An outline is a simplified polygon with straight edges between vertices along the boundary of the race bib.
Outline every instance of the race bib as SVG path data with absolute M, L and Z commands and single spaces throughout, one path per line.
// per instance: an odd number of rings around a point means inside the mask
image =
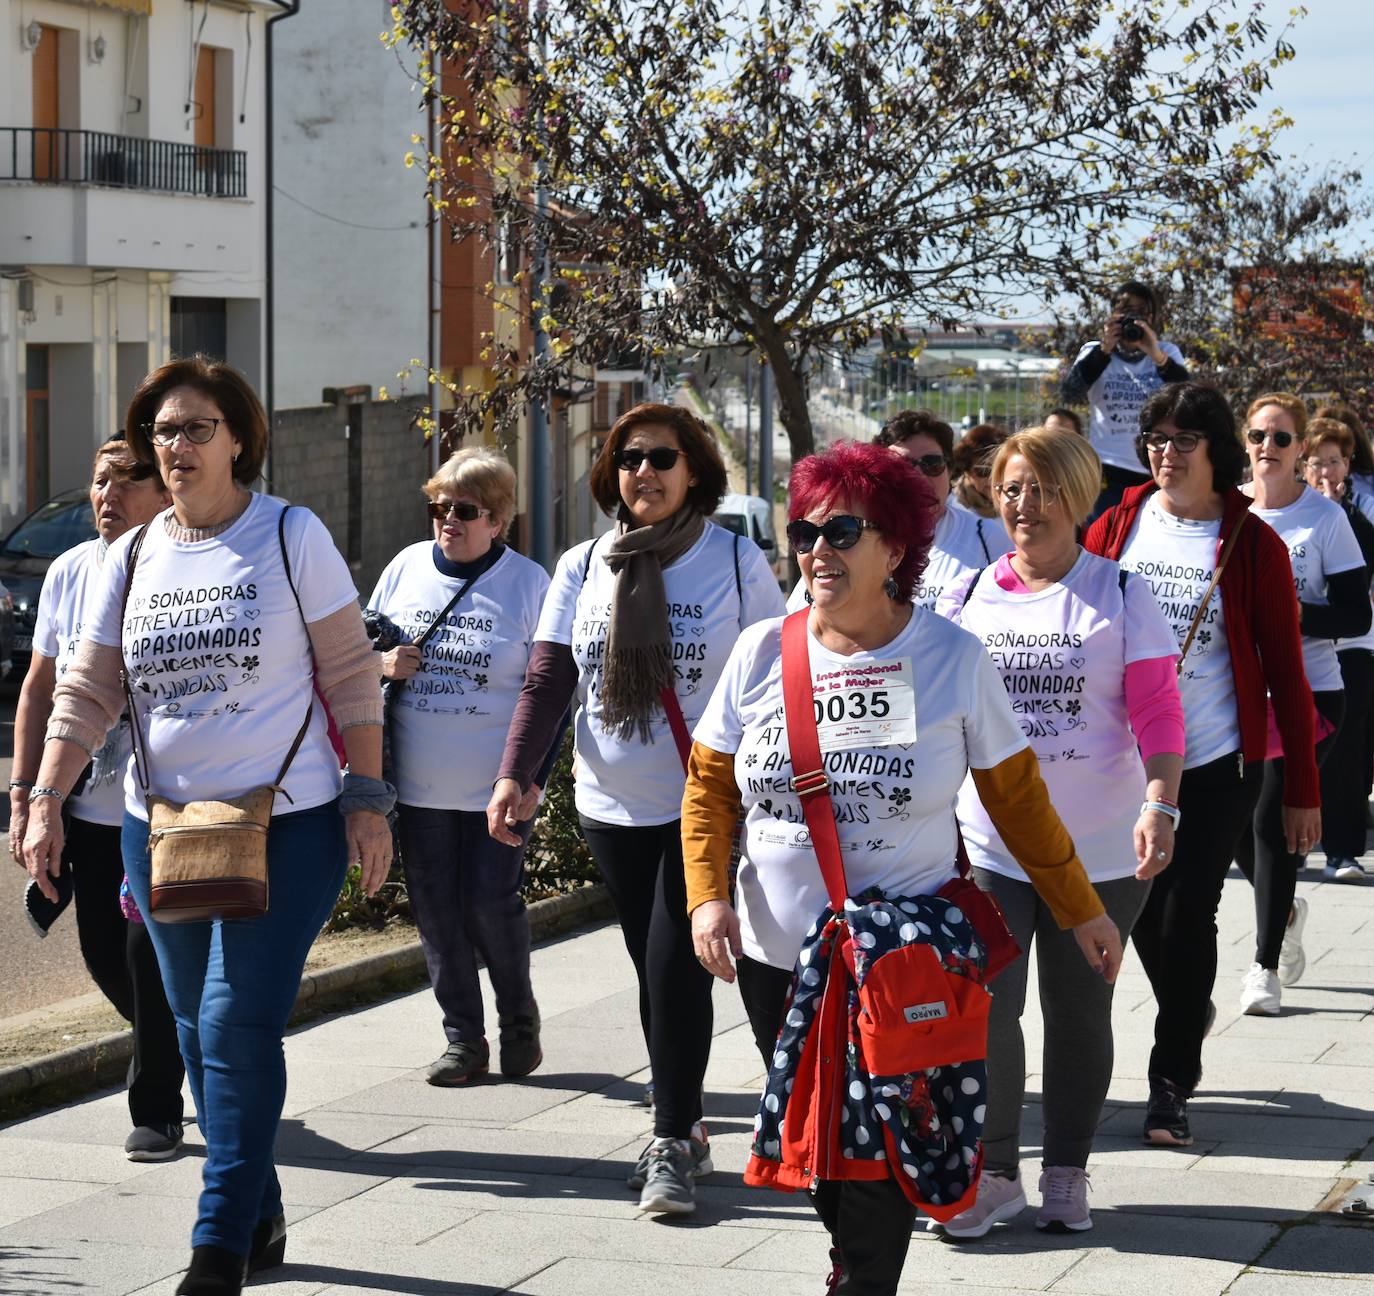
M 820 750 L 825 752 L 915 743 L 917 735 L 911 658 L 903 658 L 888 661 L 861 663 L 816 675 L 813 681 L 813 704 L 816 716 Z

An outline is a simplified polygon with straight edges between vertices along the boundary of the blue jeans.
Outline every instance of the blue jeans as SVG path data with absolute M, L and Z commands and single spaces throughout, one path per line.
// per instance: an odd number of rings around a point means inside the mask
M 485 813 L 399 805 L 398 830 L 407 890 L 435 996 L 442 1011 L 445 1034 L 450 1043 L 476 1043 L 485 1037 L 484 1011 L 476 957 L 480 953 L 488 969 L 501 1022 L 529 1011 L 534 999 L 530 979 L 530 930 L 526 907 L 520 893 L 525 847 L 533 828 L 533 818 L 520 827 L 521 846 L 509 847 L 489 837 Z
M 296 997 L 307 953 L 338 897 L 347 867 L 344 822 L 336 800 L 317 808 L 273 817 L 268 840 L 269 908 L 263 918 L 147 925 L 159 960 L 207 1153 L 192 1246 L 212 1245 L 247 1256 L 255 1224 L 282 1212 L 281 1188 L 273 1165 L 273 1147 L 286 1091 L 286 1075 L 282 1038 Z M 150 879 L 147 822 L 125 814 L 121 845 L 130 885 L 141 911 L 148 916 Z

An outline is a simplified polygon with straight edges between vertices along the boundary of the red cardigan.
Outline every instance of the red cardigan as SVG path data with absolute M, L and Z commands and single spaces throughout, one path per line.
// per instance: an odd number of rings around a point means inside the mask
M 1303 663 L 1298 607 L 1287 550 L 1280 536 L 1258 517 L 1250 517 L 1236 542 L 1220 581 L 1222 606 L 1234 678 L 1242 749 L 1246 762 L 1264 760 L 1267 746 L 1267 696 L 1271 698 L 1285 753 L 1296 753 L 1284 761 L 1284 804 L 1296 808 L 1320 807 L 1319 779 L 1315 759 L 1314 706 Z M 1158 486 L 1151 482 L 1127 489 L 1120 503 L 1093 522 L 1082 542 L 1089 551 L 1118 560 L 1136 524 L 1141 507 Z M 1224 494 L 1218 552 L 1252 501 L 1234 488 Z

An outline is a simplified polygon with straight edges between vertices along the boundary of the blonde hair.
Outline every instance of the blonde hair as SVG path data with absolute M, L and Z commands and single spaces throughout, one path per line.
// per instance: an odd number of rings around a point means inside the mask
M 1328 417 L 1314 417 L 1307 426 L 1308 444 L 1308 454 L 1314 453 L 1321 445 L 1329 443 L 1336 445 L 1344 459 L 1351 460 L 1355 446 L 1355 437 L 1349 426 L 1336 418 Z
M 1296 436 L 1300 440 L 1306 439 L 1307 433 L 1308 413 L 1305 403 L 1298 397 L 1289 393 L 1273 392 L 1260 395 L 1251 402 L 1246 414 L 1247 425 L 1257 412 L 1267 406 L 1276 406 L 1288 414 L 1293 424 Z
M 1100 459 L 1088 441 L 1076 433 L 1036 426 L 1012 434 L 998 447 L 992 468 L 991 481 L 994 487 L 1000 485 L 1011 457 L 1019 454 L 1030 464 L 1041 487 L 1058 486 L 1063 505 L 1071 514 L 1076 525 L 1082 525 L 1090 514 L 1100 492 L 1102 472 Z
M 469 496 L 489 511 L 492 522 L 500 525 L 503 538 L 514 516 L 516 497 L 516 475 L 509 461 L 498 451 L 489 447 L 476 446 L 462 449 L 454 453 L 422 488 L 424 494 L 433 502 L 440 494 Z

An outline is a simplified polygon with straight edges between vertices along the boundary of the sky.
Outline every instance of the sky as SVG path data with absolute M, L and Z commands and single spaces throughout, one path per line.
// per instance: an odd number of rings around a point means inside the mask
M 1275 72 L 1271 103 L 1284 108 L 1295 121 L 1282 143 L 1282 152 L 1319 168 L 1329 162 L 1364 165 L 1369 184 L 1374 180 L 1374 95 L 1374 2 L 1370 0 L 1306 0 L 1307 17 L 1299 20 L 1290 39 L 1298 56 Z M 1263 8 L 1274 26 L 1281 26 L 1293 4 L 1292 0 L 1263 0 Z

